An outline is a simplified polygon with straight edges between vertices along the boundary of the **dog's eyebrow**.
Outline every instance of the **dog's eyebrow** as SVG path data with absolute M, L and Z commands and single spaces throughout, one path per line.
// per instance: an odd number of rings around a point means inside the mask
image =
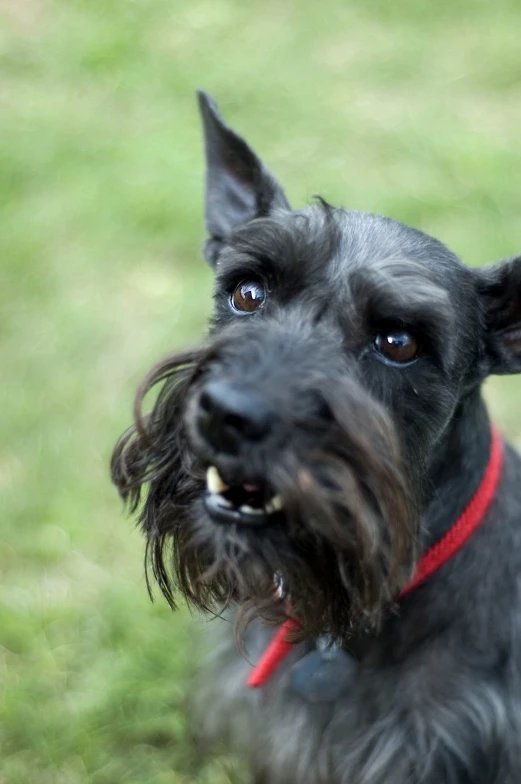
M 340 240 L 338 228 L 333 221 L 331 208 L 321 205 L 315 207 L 309 212 L 286 213 L 275 216 L 257 219 L 234 231 L 229 240 L 230 256 L 223 252 L 223 267 L 234 264 L 232 253 L 238 254 L 237 265 L 240 263 L 239 255 L 246 261 L 253 259 L 264 265 L 271 265 L 277 271 L 294 273 L 301 275 L 325 268 L 338 249 Z
M 426 266 L 412 259 L 396 258 L 387 258 L 373 262 L 370 266 L 361 267 L 354 270 L 349 277 L 350 292 L 357 309 L 370 321 L 384 321 L 402 323 L 408 326 L 416 326 L 428 333 L 429 337 L 441 354 L 446 352 L 450 336 L 454 328 L 455 313 L 451 303 L 448 290 L 436 282 Z
M 272 264 L 271 259 L 267 257 L 257 256 L 245 253 L 229 251 L 225 250 L 219 257 L 216 268 L 217 276 L 221 284 L 225 286 L 229 283 L 236 282 L 238 277 L 243 277 L 248 274 L 255 275 L 269 274 L 272 270 Z

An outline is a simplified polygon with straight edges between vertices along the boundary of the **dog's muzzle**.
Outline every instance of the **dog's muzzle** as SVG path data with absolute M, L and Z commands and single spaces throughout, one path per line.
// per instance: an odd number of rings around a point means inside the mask
M 196 422 L 199 435 L 215 456 L 216 465 L 210 465 L 207 470 L 207 492 L 204 500 L 207 511 L 215 522 L 227 524 L 232 523 L 253 526 L 264 525 L 275 522 L 283 507 L 282 498 L 270 491 L 268 487 L 260 481 L 237 480 L 241 473 L 241 456 L 268 438 L 276 424 L 277 416 L 265 399 L 254 391 L 243 389 L 226 381 L 210 381 L 202 390 L 199 397 Z M 220 458 L 225 458 L 227 464 L 236 463 L 233 473 L 233 480 L 226 482 L 219 467 Z
M 276 416 L 265 400 L 254 392 L 245 390 L 225 381 L 212 381 L 205 386 L 200 395 L 197 417 L 197 424 L 200 434 L 217 453 L 225 453 L 231 455 L 238 455 L 242 449 L 250 443 L 262 441 L 270 432 Z

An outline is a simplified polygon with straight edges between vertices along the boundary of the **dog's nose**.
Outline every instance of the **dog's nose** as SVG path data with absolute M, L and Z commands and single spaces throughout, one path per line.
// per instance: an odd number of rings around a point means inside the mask
M 242 443 L 259 441 L 266 437 L 270 430 L 274 417 L 272 410 L 263 398 L 253 390 L 242 389 L 226 381 L 214 381 L 207 384 L 201 392 L 197 417 L 197 424 L 200 433 L 211 446 L 218 451 L 237 454 Z

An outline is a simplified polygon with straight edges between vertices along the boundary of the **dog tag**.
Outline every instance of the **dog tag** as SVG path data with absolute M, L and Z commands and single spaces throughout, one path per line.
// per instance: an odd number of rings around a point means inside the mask
M 312 703 L 329 702 L 334 702 L 349 691 L 355 679 L 359 663 L 350 655 L 336 646 L 331 646 L 322 650 L 314 650 L 305 656 L 293 666 L 290 676 L 290 685 L 293 691 L 306 700 Z

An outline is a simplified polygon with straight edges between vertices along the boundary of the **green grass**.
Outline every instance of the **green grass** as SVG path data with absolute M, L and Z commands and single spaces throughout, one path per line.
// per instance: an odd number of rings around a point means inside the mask
M 191 626 L 187 614 L 172 615 L 161 602 L 150 605 L 142 578 L 142 539 L 125 517 L 107 475 L 112 443 L 129 421 L 134 388 L 150 364 L 167 352 L 197 339 L 209 310 L 210 274 L 200 259 L 202 182 L 201 140 L 193 92 L 199 86 L 215 94 L 230 121 L 245 134 L 284 183 L 294 203 L 302 206 L 315 192 L 344 205 L 388 214 L 439 236 L 472 265 L 520 252 L 521 74 L 518 2 L 339 0 L 244 0 L 0 0 L 0 330 L 2 371 L 0 453 L 0 675 L 0 784 L 155 784 L 229 781 L 223 759 L 201 764 L 190 745 L 182 710 L 192 658 Z M 487 391 L 497 422 L 521 445 L 520 380 L 504 379 L 491 382 Z

